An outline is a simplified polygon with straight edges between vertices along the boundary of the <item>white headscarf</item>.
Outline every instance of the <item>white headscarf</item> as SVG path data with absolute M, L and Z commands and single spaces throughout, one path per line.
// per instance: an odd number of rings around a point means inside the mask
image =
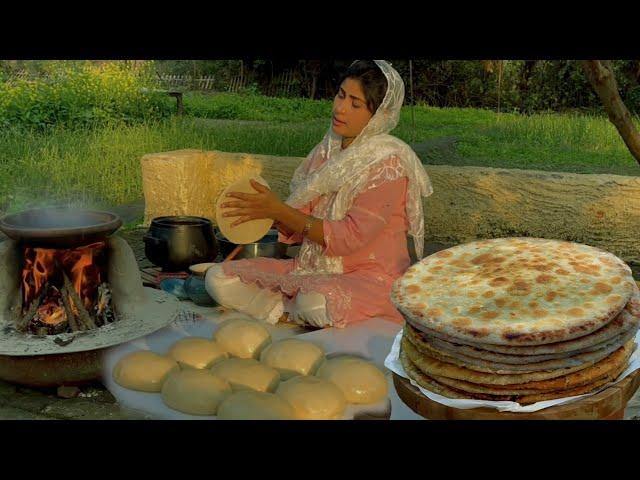
M 331 220 L 342 220 L 353 203 L 356 196 L 366 189 L 374 187 L 386 181 L 397 179 L 389 177 L 390 172 L 386 172 L 379 182 L 372 181 L 371 172 L 378 163 L 394 156 L 399 160 L 401 167 L 395 177 L 407 176 L 408 180 L 406 210 L 409 223 L 409 233 L 413 238 L 417 257 L 422 259 L 424 239 L 424 222 L 422 198 L 432 194 L 431 182 L 420 160 L 408 144 L 388 134 L 397 126 L 404 97 L 404 84 L 398 72 L 385 60 L 373 60 L 387 78 L 387 91 L 381 104 L 366 126 L 347 148 L 341 149 L 342 137 L 334 133 L 331 127 L 325 136 L 295 171 L 290 186 L 291 194 L 286 202 L 297 209 L 321 195 L 335 194 L 331 201 L 319 204 L 312 215 Z M 308 266 L 298 273 L 324 272 L 341 272 L 341 266 L 331 261 L 323 269 L 316 258 L 312 265 L 307 261 Z M 304 239 L 300 257 L 316 257 L 322 253 L 319 245 Z M 317 155 L 321 155 L 327 160 L 316 169 L 310 171 L 311 164 Z

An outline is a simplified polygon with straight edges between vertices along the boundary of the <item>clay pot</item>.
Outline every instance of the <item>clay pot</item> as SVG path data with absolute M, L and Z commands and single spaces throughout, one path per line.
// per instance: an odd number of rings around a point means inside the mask
M 14 356 L 0 355 L 0 379 L 13 383 L 31 387 L 56 387 L 62 385 L 76 385 L 98 380 L 101 376 L 101 361 L 104 349 L 61 354 L 25 356 Z

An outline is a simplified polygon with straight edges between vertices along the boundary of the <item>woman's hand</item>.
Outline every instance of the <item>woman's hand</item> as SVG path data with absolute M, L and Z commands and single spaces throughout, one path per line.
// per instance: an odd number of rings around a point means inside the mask
M 277 220 L 280 212 L 285 204 L 268 188 L 252 179 L 250 183 L 257 193 L 251 194 L 236 192 L 228 192 L 227 197 L 233 198 L 233 201 L 226 201 L 220 205 L 224 208 L 236 208 L 222 214 L 225 217 L 240 217 L 230 225 L 235 226 L 251 220 L 267 218 Z

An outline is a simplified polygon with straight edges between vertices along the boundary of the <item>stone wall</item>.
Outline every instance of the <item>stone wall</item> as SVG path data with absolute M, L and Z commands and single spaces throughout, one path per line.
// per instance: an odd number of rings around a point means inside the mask
M 640 264 L 640 178 L 614 175 L 577 174 L 478 167 L 457 167 L 441 165 L 425 165 L 434 187 L 434 195 L 424 200 L 426 240 L 447 243 L 459 243 L 481 238 L 522 235 L 570 240 L 605 248 L 629 262 Z M 154 217 L 164 215 L 199 215 L 215 220 L 214 208 L 217 197 L 226 186 L 245 175 L 258 174 L 265 178 L 275 192 L 283 199 L 289 194 L 288 185 L 293 172 L 302 159 L 298 157 L 283 157 L 214 151 L 182 150 L 145 155 L 141 160 L 145 201 L 145 224 Z

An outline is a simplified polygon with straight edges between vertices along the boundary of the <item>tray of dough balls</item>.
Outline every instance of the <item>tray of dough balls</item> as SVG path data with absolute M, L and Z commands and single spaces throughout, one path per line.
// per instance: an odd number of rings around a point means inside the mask
M 150 419 L 308 420 L 389 419 L 391 412 L 388 376 L 384 367 L 356 352 L 331 352 L 326 342 L 317 339 L 320 332 L 312 332 L 312 340 L 306 340 L 304 335 L 279 338 L 277 329 L 239 314 L 230 314 L 219 323 L 202 319 L 184 323 L 177 322 L 144 338 L 114 347 L 106 353 L 103 362 L 103 382 L 124 409 L 140 414 Z

